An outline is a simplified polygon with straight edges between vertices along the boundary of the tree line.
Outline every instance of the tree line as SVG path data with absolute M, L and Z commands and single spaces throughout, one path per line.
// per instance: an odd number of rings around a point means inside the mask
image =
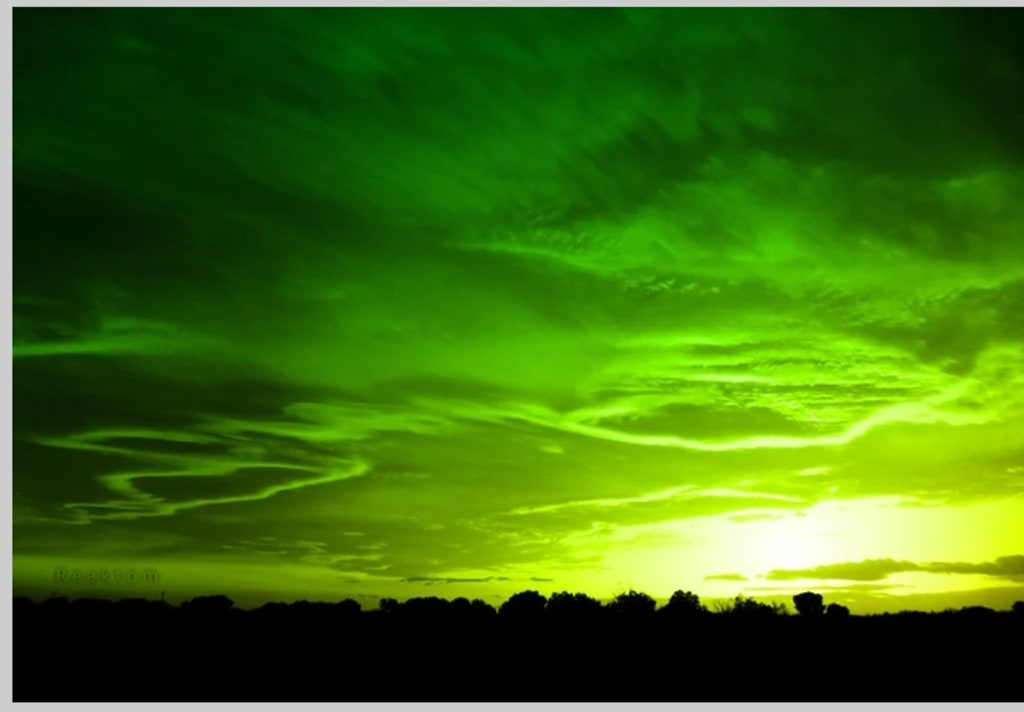
M 513 594 L 496 608 L 482 599 L 427 597 L 414 597 L 401 601 L 394 598 L 381 598 L 376 609 L 366 609 L 357 601 L 350 598 L 335 602 L 301 600 L 289 603 L 270 602 L 249 611 L 239 610 L 231 598 L 224 594 L 197 596 L 183 602 L 176 609 L 182 613 L 209 616 L 245 614 L 261 620 L 288 619 L 296 620 L 351 621 L 367 619 L 413 622 L 476 622 L 507 621 L 515 623 L 546 622 L 599 622 L 659 620 L 696 622 L 726 619 L 745 621 L 766 621 L 791 615 L 788 606 L 777 602 L 771 603 L 740 595 L 726 601 L 717 601 L 709 608 L 694 592 L 677 590 L 662 607 L 648 594 L 633 590 L 621 593 L 605 603 L 584 593 L 563 591 L 546 596 L 535 590 L 526 590 Z M 52 597 L 37 603 L 26 597 L 15 598 L 14 614 L 46 613 L 101 617 L 112 615 L 145 615 L 172 611 L 176 608 L 163 601 L 131 598 L 114 601 L 105 599 Z M 791 596 L 797 617 L 805 619 L 841 620 L 852 616 L 849 608 L 836 602 L 826 603 L 822 594 L 810 590 Z M 981 616 L 997 612 L 981 605 L 960 609 L 959 613 Z M 1013 613 L 1024 616 L 1024 601 L 1017 601 L 1012 608 Z M 929 615 L 904 610 L 903 615 Z

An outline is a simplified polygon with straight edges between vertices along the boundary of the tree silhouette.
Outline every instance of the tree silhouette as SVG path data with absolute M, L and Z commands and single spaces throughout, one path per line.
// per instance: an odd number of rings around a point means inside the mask
M 482 599 L 475 599 L 470 602 L 470 613 L 473 620 L 483 623 L 489 622 L 497 616 L 497 612 L 492 606 Z
M 434 623 L 445 623 L 449 618 L 453 606 L 448 600 L 432 596 L 430 597 L 416 597 L 406 600 L 400 607 L 398 612 L 401 619 L 412 622 L 429 624 Z
M 176 606 L 149 600 L 52 599 L 35 605 L 30 599 L 15 599 L 13 645 L 18 659 L 16 693 L 21 699 L 42 700 L 54 695 L 54 680 L 73 681 L 70 694 L 98 698 L 141 698 L 163 689 L 185 698 L 247 696 L 325 699 L 337 693 L 341 669 L 346 696 L 371 699 L 399 679 L 407 695 L 460 701 L 472 694 L 575 697 L 592 696 L 619 698 L 639 692 L 653 699 L 679 696 L 681 690 L 692 698 L 738 693 L 801 700 L 817 694 L 912 697 L 921 693 L 919 675 L 878 675 L 879 664 L 898 671 L 905 664 L 933 672 L 928 693 L 957 698 L 978 694 L 1007 698 L 1019 694 L 1019 665 L 1011 655 L 979 656 L 978 650 L 1014 649 L 1024 631 L 1024 600 L 1003 611 L 976 605 L 936 612 L 905 611 L 874 616 L 852 616 L 844 605 L 829 603 L 821 620 L 786 616 L 783 604 L 744 598 L 714 603 L 718 614 L 709 613 L 694 593 L 677 590 L 660 611 L 647 594 L 629 590 L 605 605 L 583 593 L 556 592 L 548 599 L 534 590 L 513 595 L 498 612 L 482 600 L 436 598 L 382 599 L 381 610 L 363 611 L 356 601 L 269 603 L 255 609 L 237 609 L 226 596 L 201 596 Z M 738 651 L 770 651 L 742 669 L 720 663 Z M 54 639 L 94 641 L 82 654 L 54 652 Z M 142 631 L 160 641 L 144 653 L 123 643 Z M 344 642 L 329 656 L 315 654 L 326 638 Z M 818 602 L 814 593 L 794 600 L 805 611 Z M 865 659 L 860 651 L 868 641 L 876 645 L 872 659 Z M 643 651 L 674 650 L 668 656 L 644 655 Z M 699 623 L 675 625 L 689 614 Z M 110 679 L 110 668 L 124 673 Z
M 734 618 L 746 621 L 754 621 L 769 620 L 787 613 L 784 604 L 771 604 L 758 601 L 752 598 L 746 598 L 741 595 L 737 595 L 732 604 L 731 608 L 726 611 Z
M 582 593 L 559 592 L 552 594 L 546 605 L 545 612 L 547 618 L 554 621 L 575 623 L 595 620 L 600 616 L 602 607 L 600 602 Z
M 499 610 L 499 615 L 502 619 L 517 622 L 540 621 L 543 615 L 547 599 L 541 594 L 533 589 L 514 594 L 502 604 Z
M 661 610 L 662 614 L 673 619 L 684 620 L 693 620 L 704 616 L 709 613 L 696 594 L 688 591 L 677 590 L 673 593 L 668 602 Z
M 794 606 L 800 615 L 809 618 L 816 618 L 822 616 L 825 612 L 825 608 L 822 594 L 807 591 L 794 595 L 793 598 Z
M 472 607 L 469 599 L 462 597 L 457 597 L 450 602 L 450 615 L 453 620 L 457 622 L 464 622 L 471 619 Z
M 332 606 L 335 619 L 346 621 L 356 620 L 362 612 L 362 607 L 360 603 L 353 599 L 349 598 L 336 603 Z
M 962 618 L 978 621 L 989 619 L 997 613 L 989 607 L 981 606 L 965 606 L 955 613 Z
M 830 603 L 826 609 L 825 612 L 826 617 L 831 618 L 842 618 L 849 617 L 851 611 L 846 606 L 836 603 Z
M 218 614 L 226 612 L 230 610 L 234 607 L 234 601 L 227 596 L 220 594 L 221 595 L 200 596 L 194 597 L 182 603 L 181 606 L 182 610 L 202 614 Z
M 618 616 L 629 619 L 642 619 L 654 613 L 657 605 L 655 599 L 645 593 L 631 590 L 617 596 L 608 605 L 609 610 Z

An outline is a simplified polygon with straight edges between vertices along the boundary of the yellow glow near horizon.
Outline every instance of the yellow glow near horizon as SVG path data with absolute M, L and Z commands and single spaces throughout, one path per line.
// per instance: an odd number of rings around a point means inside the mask
M 624 581 L 645 581 L 650 592 L 663 597 L 681 587 L 714 597 L 728 596 L 764 580 L 769 572 L 780 569 L 805 569 L 841 562 L 888 559 L 918 562 L 951 561 L 987 561 L 1024 550 L 1024 497 L 956 506 L 920 506 L 903 498 L 884 498 L 828 501 L 798 512 L 777 512 L 771 520 L 733 521 L 735 514 L 619 528 L 610 536 L 580 538 L 576 546 L 580 554 L 601 551 L 602 565 Z M 980 584 L 997 585 L 990 577 L 965 576 L 955 587 L 949 584 L 960 576 L 908 572 L 899 581 L 913 581 L 917 593 L 962 590 Z M 802 579 L 774 582 L 775 586 L 813 587 L 815 583 L 828 585 L 864 583 L 850 580 Z M 746 576 L 747 582 L 706 579 L 723 573 Z

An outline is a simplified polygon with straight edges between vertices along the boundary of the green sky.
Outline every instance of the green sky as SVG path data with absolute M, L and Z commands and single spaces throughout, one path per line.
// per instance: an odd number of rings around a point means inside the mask
M 785 596 L 810 587 L 859 611 L 974 604 L 1004 607 L 1024 593 L 1024 200 L 1024 55 L 1015 35 L 1021 11 L 945 9 L 33 9 L 14 10 L 13 569 L 15 592 L 77 596 L 227 593 L 243 605 L 300 598 L 467 596 L 497 601 L 522 588 L 608 596 L 632 587 L 661 598 L 685 588 L 706 597 Z M 54 581 L 56 569 L 157 571 L 161 580 L 141 585 Z

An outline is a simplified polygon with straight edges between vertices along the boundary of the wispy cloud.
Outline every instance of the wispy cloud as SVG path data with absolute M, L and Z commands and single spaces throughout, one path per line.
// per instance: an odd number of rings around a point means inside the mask
M 705 576 L 705 580 L 712 581 L 718 580 L 721 581 L 730 581 L 743 582 L 748 581 L 747 577 L 741 574 L 735 573 L 725 573 Z
M 524 515 L 556 512 L 568 509 L 585 508 L 603 509 L 658 502 L 669 500 L 687 500 L 709 498 L 764 500 L 797 503 L 804 502 L 801 498 L 769 493 L 749 492 L 724 488 L 712 488 L 702 489 L 695 486 L 682 486 L 632 497 L 581 500 L 533 507 L 523 507 L 512 510 L 512 514 Z
M 353 461 L 347 469 L 333 469 L 310 476 L 286 479 L 282 482 L 260 487 L 246 493 L 211 497 L 188 498 L 174 501 L 144 492 L 135 486 L 135 481 L 156 478 L 209 477 L 220 477 L 237 474 L 247 469 L 245 465 L 222 463 L 218 466 L 194 471 L 187 471 L 144 473 L 123 473 L 105 476 L 103 480 L 111 490 L 127 496 L 119 499 L 67 503 L 62 507 L 80 521 L 89 521 L 105 519 L 135 519 L 143 517 L 170 516 L 181 511 L 217 505 L 244 503 L 265 500 L 282 493 L 347 480 L 367 474 L 371 469 L 367 462 Z M 306 471 L 311 468 L 289 468 Z M 258 465 L 262 468 L 269 469 L 265 465 Z
M 508 581 L 509 577 L 466 577 L 462 578 L 458 577 L 443 577 L 421 576 L 403 578 L 402 580 L 407 583 L 420 583 L 429 585 L 436 584 L 484 583 L 494 581 Z
M 768 580 L 835 579 L 858 581 L 876 581 L 885 579 L 894 574 L 908 572 L 919 572 L 939 574 L 974 574 L 1014 580 L 1024 580 L 1024 555 L 1000 557 L 991 562 L 974 563 L 956 562 L 942 562 L 920 563 L 888 559 L 880 559 L 838 563 L 803 569 L 774 570 L 765 575 Z
M 551 582 L 555 579 L 550 578 L 533 576 L 525 578 L 515 578 L 504 576 L 472 577 L 447 577 L 425 576 L 414 576 L 402 579 L 403 582 L 410 583 L 419 583 L 428 585 L 441 584 L 455 584 L 522 581 L 527 582 Z

